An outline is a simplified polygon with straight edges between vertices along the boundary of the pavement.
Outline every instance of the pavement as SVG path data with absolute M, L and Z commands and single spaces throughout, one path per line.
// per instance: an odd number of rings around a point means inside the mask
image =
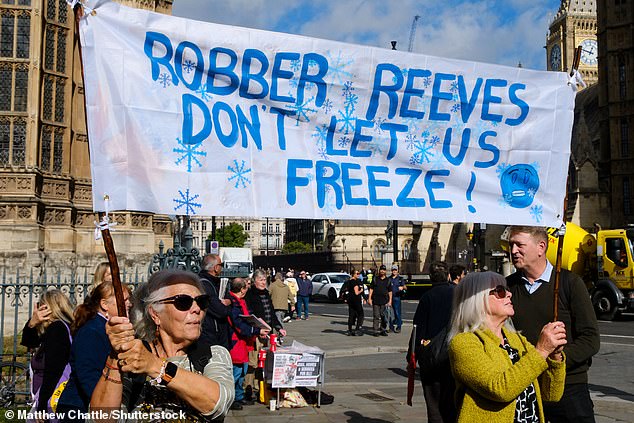
M 426 409 L 421 386 L 417 375 L 413 404 L 410 408 L 406 403 L 407 378 L 405 368 L 405 354 L 412 326 L 411 322 L 405 323 L 400 334 L 391 333 L 386 337 L 375 337 L 368 334 L 360 337 L 345 336 L 347 317 L 332 315 L 313 315 L 306 321 L 293 321 L 286 324 L 287 334 L 284 344 L 289 345 L 296 340 L 306 345 L 319 347 L 326 352 L 325 363 L 326 378 L 323 391 L 334 396 L 334 403 L 317 408 L 312 406 L 295 409 L 282 409 L 270 411 L 268 405 L 256 404 L 239 411 L 230 411 L 225 421 L 229 423 L 258 422 L 265 418 L 267 422 L 291 422 L 300 419 L 302 423 L 344 422 L 355 423 L 427 422 Z M 634 422 L 634 402 L 613 396 L 607 396 L 591 391 L 597 423 Z M 370 331 L 372 312 L 366 308 L 366 334 Z

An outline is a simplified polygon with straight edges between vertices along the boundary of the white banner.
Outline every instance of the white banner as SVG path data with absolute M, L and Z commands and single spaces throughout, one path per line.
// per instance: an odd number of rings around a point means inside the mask
M 110 1 L 86 2 L 95 12 L 84 17 L 80 25 L 95 210 L 103 210 L 103 195 L 109 194 L 112 208 L 172 214 L 303 218 L 380 219 L 450 222 L 476 222 L 557 226 L 561 222 L 573 119 L 574 95 L 565 73 L 545 72 L 434 57 L 271 32 L 198 22 L 125 7 Z

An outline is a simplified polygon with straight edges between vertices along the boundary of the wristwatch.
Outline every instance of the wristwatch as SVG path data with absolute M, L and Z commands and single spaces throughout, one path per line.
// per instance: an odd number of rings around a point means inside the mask
M 164 374 L 161 379 L 160 384 L 164 386 L 168 385 L 176 375 L 178 369 L 177 365 L 171 362 L 167 362 Z

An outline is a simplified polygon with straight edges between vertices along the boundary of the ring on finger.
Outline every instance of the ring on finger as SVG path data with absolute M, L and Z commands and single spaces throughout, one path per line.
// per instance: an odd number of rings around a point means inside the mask
M 119 359 L 117 362 L 118 367 L 120 368 L 126 365 L 128 363 L 124 360 L 126 359 Z

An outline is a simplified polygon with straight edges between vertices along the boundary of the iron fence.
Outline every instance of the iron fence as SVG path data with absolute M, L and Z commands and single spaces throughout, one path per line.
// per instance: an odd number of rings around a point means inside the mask
M 83 275 L 77 275 L 74 271 L 65 277 L 60 270 L 54 274 L 41 273 L 35 274 L 33 270 L 22 272 L 18 269 L 12 274 L 7 274 L 7 269 L 3 267 L 0 282 L 0 350 L 4 355 L 17 357 L 19 341 L 23 326 L 32 315 L 34 306 L 42 293 L 50 289 L 58 289 L 68 296 L 73 305 L 81 304 L 92 283 L 93 275 L 84 270 Z M 139 272 L 137 267 L 131 272 L 123 269 L 121 275 L 122 283 L 130 285 L 133 290 L 140 284 L 147 281 L 147 271 Z M 11 341 L 10 345 L 5 345 L 5 341 Z M 6 338 L 12 336 L 12 340 Z

